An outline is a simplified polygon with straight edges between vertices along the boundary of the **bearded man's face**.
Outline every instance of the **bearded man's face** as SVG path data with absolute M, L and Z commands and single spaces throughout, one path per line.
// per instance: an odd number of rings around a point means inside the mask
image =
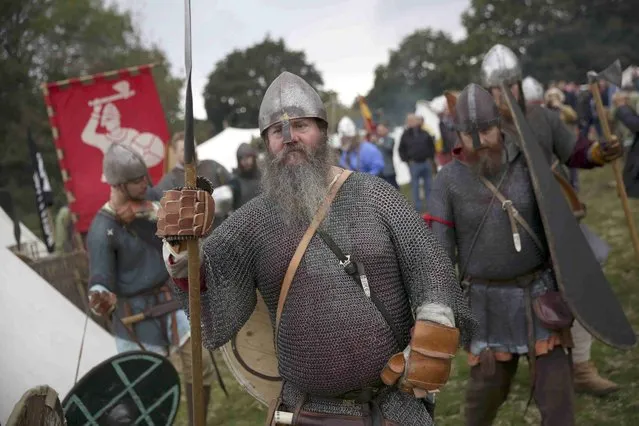
M 286 221 L 290 223 L 308 224 L 319 207 L 326 194 L 332 162 L 331 153 L 328 148 L 326 129 L 320 127 L 315 119 L 295 119 L 290 122 L 291 141 L 285 144 L 281 124 L 276 124 L 265 131 L 265 140 L 267 144 L 267 160 L 262 180 L 262 186 L 266 197 L 275 203 Z
M 504 152 L 503 137 L 499 126 L 493 126 L 478 132 L 480 143 L 480 147 L 476 149 L 473 145 L 473 137 L 471 133 L 460 132 L 459 135 L 462 145 L 465 161 L 476 173 L 486 176 L 494 176 L 501 170 L 504 160 Z

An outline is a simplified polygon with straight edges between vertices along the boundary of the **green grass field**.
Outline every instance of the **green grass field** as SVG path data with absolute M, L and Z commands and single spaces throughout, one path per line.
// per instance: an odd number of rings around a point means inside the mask
M 605 271 L 634 328 L 639 329 L 639 293 L 639 266 L 633 250 L 621 204 L 614 188 L 610 184 L 614 179 L 611 168 L 581 172 L 582 198 L 589 208 L 585 222 L 613 247 Z M 592 354 L 600 373 L 622 385 L 622 390 L 604 399 L 580 395 L 577 399 L 577 426 L 601 425 L 632 426 L 639 425 L 639 349 L 628 351 L 618 351 L 595 341 Z M 227 370 L 220 356 L 215 356 L 223 370 L 225 382 L 230 395 L 226 398 L 219 387 L 215 386 L 207 424 L 240 426 L 259 425 L 264 422 L 265 410 L 251 397 L 242 391 Z M 449 382 L 438 396 L 436 412 L 436 421 L 439 426 L 450 426 L 463 425 L 463 405 L 468 369 L 465 363 L 465 354 L 460 352 L 456 358 L 452 375 Z M 540 417 L 533 403 L 524 416 L 528 393 L 528 371 L 526 361 L 522 361 L 510 397 L 501 410 L 495 425 L 535 425 L 540 423 Z M 187 425 L 185 404 L 183 403 L 176 425 Z M 635 222 L 639 224 L 639 202 L 631 201 Z

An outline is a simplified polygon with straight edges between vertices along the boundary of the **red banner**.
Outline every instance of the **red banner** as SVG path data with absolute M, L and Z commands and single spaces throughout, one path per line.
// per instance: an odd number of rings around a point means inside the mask
M 151 66 L 147 65 L 43 85 L 43 90 L 70 209 L 76 216 L 76 230 L 83 233 L 87 231 L 94 216 L 99 209 L 109 199 L 110 187 L 104 180 L 102 169 L 103 155 L 112 143 L 122 143 L 135 149 L 144 156 L 153 184 L 157 183 L 163 175 L 166 145 L 170 135 L 151 71 Z

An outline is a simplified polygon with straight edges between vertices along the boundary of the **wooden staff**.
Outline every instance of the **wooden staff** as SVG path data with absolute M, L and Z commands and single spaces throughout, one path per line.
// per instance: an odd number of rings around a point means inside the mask
M 608 80 L 608 75 L 613 68 L 620 67 L 617 60 L 612 66 L 600 73 L 589 72 L 588 75 L 590 89 L 594 99 L 598 116 L 604 137 L 606 141 L 612 141 L 612 135 L 605 110 L 603 104 L 599 89 L 598 81 L 600 78 Z M 616 182 L 618 192 L 626 218 L 632 241 L 637 258 L 639 261 L 639 239 L 630 207 L 619 163 L 619 159 L 616 159 L 611 162 Z

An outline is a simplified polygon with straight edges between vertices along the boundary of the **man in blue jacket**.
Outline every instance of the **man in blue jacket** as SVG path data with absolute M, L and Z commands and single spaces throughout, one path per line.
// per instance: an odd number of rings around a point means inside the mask
M 384 160 L 381 151 L 372 143 L 368 141 L 361 141 L 358 136 L 354 122 L 349 117 L 343 117 L 338 126 L 338 132 L 341 138 L 342 152 L 339 163 L 340 167 L 354 171 L 368 173 L 380 177 L 384 169 Z

